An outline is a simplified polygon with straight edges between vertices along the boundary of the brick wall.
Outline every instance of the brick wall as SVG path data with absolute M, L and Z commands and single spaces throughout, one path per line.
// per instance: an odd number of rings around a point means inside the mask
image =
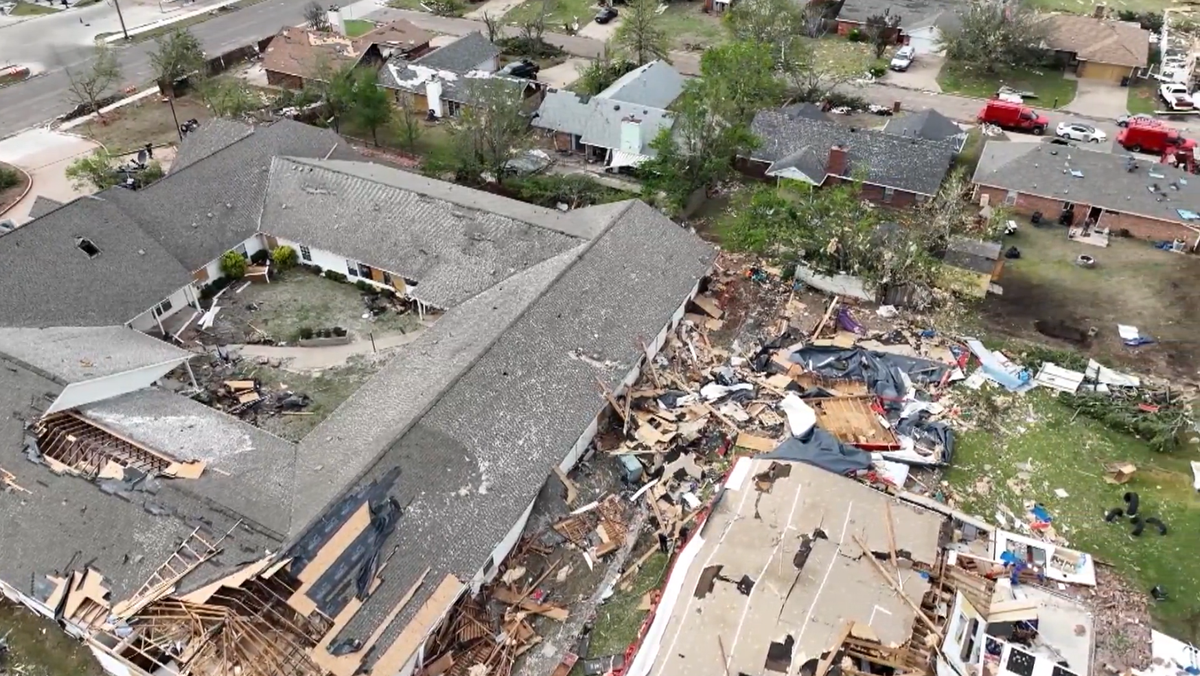
M 1133 214 L 1105 212 L 1097 224 L 1113 231 L 1124 229 L 1128 230 L 1131 236 L 1140 239 L 1158 241 L 1181 239 L 1193 245 L 1196 240 L 1196 234 L 1184 225 Z M 1027 216 L 1037 211 L 1042 211 L 1044 218 L 1055 223 L 1063 205 L 1062 200 L 1023 194 L 1018 194 L 1015 206 L 1010 207 L 1016 213 Z M 990 205 L 1003 206 L 1008 190 L 977 185 L 977 200 L 984 194 L 990 195 Z M 1075 203 L 1075 221 L 1072 225 L 1081 225 L 1086 219 L 1090 205 Z
M 885 190 L 883 187 L 864 183 L 861 187 L 861 196 L 865 199 L 877 204 L 885 206 L 900 208 L 912 206 L 917 203 L 917 196 L 915 193 L 898 190 L 894 190 L 889 201 L 885 199 Z
M 267 80 L 268 84 L 290 90 L 298 90 L 303 89 L 304 84 L 303 79 L 297 76 L 274 71 L 267 71 Z

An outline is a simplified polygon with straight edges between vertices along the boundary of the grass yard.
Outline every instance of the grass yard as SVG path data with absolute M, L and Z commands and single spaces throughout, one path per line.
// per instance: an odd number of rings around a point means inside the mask
M 964 510 L 994 523 L 1001 505 L 1021 517 L 1031 501 L 1042 503 L 1051 514 L 1056 531 L 1072 547 L 1093 554 L 1100 561 L 1111 565 L 1144 594 L 1155 585 L 1163 585 L 1171 599 L 1151 606 L 1155 621 L 1164 631 L 1185 641 L 1200 642 L 1200 558 L 1194 557 L 1193 534 L 1200 530 L 1200 495 L 1193 489 L 1189 460 L 1200 460 L 1200 452 L 1191 449 L 1172 455 L 1154 453 L 1141 441 L 1110 429 L 1062 404 L 1050 391 L 1040 387 L 1024 395 L 1012 395 L 994 387 L 978 394 L 1000 408 L 997 430 L 979 429 L 961 434 L 947 479 Z M 1124 491 L 1136 491 L 1140 497 L 1140 513 L 1157 516 L 1168 526 L 1168 534 L 1161 537 L 1152 526 L 1139 538 L 1132 538 L 1127 520 L 1108 524 L 1102 519 L 1107 510 L 1121 505 Z M 1131 481 L 1123 486 L 1110 485 L 1103 480 L 1105 463 L 1128 460 L 1139 468 Z M 1018 362 L 1019 348 L 1005 351 Z M 1055 489 L 1063 489 L 1069 497 L 1056 498 Z
M 669 3 L 666 10 L 660 15 L 661 26 L 672 39 L 675 48 L 699 51 L 723 43 L 727 34 L 720 18 L 703 12 L 700 3 L 688 3 Z
M 415 11 L 427 11 L 425 8 L 421 6 L 421 0 L 388 0 L 387 6 L 394 9 L 401 9 Z
M 865 75 L 870 67 L 876 64 L 872 47 L 865 43 L 855 42 L 833 35 L 821 38 L 807 41 L 814 51 L 815 60 L 818 69 L 845 74 L 851 76 Z
M 970 71 L 947 62 L 940 71 L 937 80 L 943 92 L 981 98 L 991 98 L 1002 84 L 1016 89 L 1034 92 L 1038 97 L 1031 102 L 1035 107 L 1048 108 L 1066 106 L 1074 100 L 1078 82 L 1065 78 L 1060 71 L 1034 70 L 991 73 Z
M 104 672 L 86 647 L 71 637 L 53 622 L 15 605 L 0 597 L 0 637 L 5 637 L 10 645 L 11 651 L 7 667 L 10 673 L 22 676 L 104 676 Z
M 508 24 L 519 24 L 536 18 L 544 6 L 547 12 L 545 22 L 548 31 L 561 32 L 562 25 L 577 22 L 582 26 L 591 21 L 597 10 L 598 4 L 593 0 L 528 0 L 510 10 L 503 17 L 504 22 Z
M 967 140 L 959 154 L 955 159 L 955 166 L 964 170 L 968 176 L 973 175 L 981 156 L 984 143 L 984 138 L 982 133 L 978 127 L 974 127 L 967 135 Z
M 597 609 L 587 657 L 593 658 L 622 653 L 636 639 L 638 630 L 649 611 L 638 609 L 645 594 L 662 586 L 665 581 L 668 556 L 659 552 L 650 557 L 628 584 L 629 589 L 618 589 L 611 598 Z
M 358 37 L 366 33 L 375 28 L 375 23 L 371 21 L 359 19 L 350 19 L 345 21 L 345 29 L 347 37 L 353 38 Z
M 112 154 L 119 154 L 138 149 L 149 142 L 158 145 L 178 142 L 178 135 L 170 104 L 156 96 L 144 99 L 134 104 L 106 113 L 103 120 L 95 119 L 82 126 L 83 134 L 104 145 Z M 198 96 L 183 96 L 174 101 L 176 115 L 180 123 L 193 118 L 203 123 L 212 118 L 212 114 Z
M 1088 0 L 1023 0 L 1023 4 L 1035 10 L 1046 12 L 1062 12 L 1080 14 L 1091 14 L 1096 4 Z M 1139 12 L 1161 12 L 1166 8 L 1179 6 L 1172 0 L 1116 0 L 1108 5 L 1113 11 L 1127 10 Z
M 10 11 L 10 16 L 34 16 L 58 13 L 59 9 L 53 6 L 49 5 L 44 6 L 30 2 L 17 2 L 16 6 Z
M 1142 113 L 1147 114 L 1152 113 L 1162 107 L 1157 94 L 1156 82 L 1152 80 L 1141 80 L 1128 87 L 1127 102 L 1128 111 L 1132 114 Z
M 1000 283 L 1004 295 L 989 297 L 980 310 L 986 333 L 1069 347 L 1076 346 L 1038 334 L 1034 328 L 1035 320 L 1058 320 L 1085 329 L 1093 327 L 1099 331 L 1084 351 L 1112 367 L 1168 376 L 1179 381 L 1195 382 L 1200 363 L 1200 347 L 1194 339 L 1200 329 L 1200 301 L 1193 292 L 1194 281 L 1200 273 L 1200 262 L 1193 257 L 1153 249 L 1147 242 L 1113 237 L 1106 249 L 1067 240 L 1065 228 L 1058 226 L 1038 228 L 1021 218 L 1019 234 L 1004 239 L 1005 249 L 1012 244 L 1021 250 L 1021 259 L 1007 261 Z M 1133 325 L 1159 342 L 1134 349 L 1124 347 L 1117 334 L 1116 323 Z M 1073 263 L 1079 254 L 1091 255 L 1098 261 L 1094 269 L 1081 268 Z

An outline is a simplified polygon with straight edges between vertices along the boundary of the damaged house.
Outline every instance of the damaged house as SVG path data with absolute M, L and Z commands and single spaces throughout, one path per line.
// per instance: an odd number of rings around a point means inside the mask
M 80 637 L 109 674 L 412 675 L 425 663 L 425 638 L 458 599 L 486 584 L 515 545 L 547 476 L 571 469 L 592 443 L 607 398 L 630 387 L 679 321 L 714 260 L 714 249 L 641 202 L 627 201 L 561 213 L 366 162 L 333 133 L 283 121 L 259 129 L 214 122 L 188 137 L 169 176 L 140 192 L 110 190 L 62 205 L 0 239 L 0 397 L 7 412 L 0 422 L 0 592 Z M 199 291 L 212 278 L 212 262 L 230 250 L 241 253 L 293 244 L 303 259 L 444 310 L 440 320 L 394 356 L 298 444 L 284 440 L 186 396 L 155 385 L 169 372 L 188 374 L 194 361 L 215 357 L 168 339 L 202 310 Z

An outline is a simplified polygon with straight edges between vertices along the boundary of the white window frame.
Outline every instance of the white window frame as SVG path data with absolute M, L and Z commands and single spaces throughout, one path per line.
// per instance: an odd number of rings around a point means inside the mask
M 248 249 L 244 242 L 238 246 L 233 250 L 240 255 L 245 258 L 249 258 Z
M 883 196 L 883 203 L 891 203 L 895 195 L 895 189 L 891 187 L 884 187 Z
M 311 251 L 309 247 L 305 245 L 299 245 L 299 250 L 301 258 L 306 261 L 312 262 L 312 258 Z
M 359 277 L 358 266 L 359 265 L 355 262 L 348 259 L 345 261 L 349 277 Z
M 458 102 L 450 100 L 446 100 L 446 117 L 457 117 L 461 111 L 461 104 Z
M 173 308 L 170 298 L 168 298 L 153 308 L 152 313 L 154 317 L 160 317 Z
M 1019 195 L 1017 191 L 1013 190 L 1008 190 L 1006 194 L 1002 204 L 1005 206 L 1015 206 Z

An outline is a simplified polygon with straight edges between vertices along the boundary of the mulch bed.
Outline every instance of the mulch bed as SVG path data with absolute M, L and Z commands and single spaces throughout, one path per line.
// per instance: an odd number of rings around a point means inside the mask
M 30 181 L 28 174 L 7 164 L 0 162 L 0 169 L 12 169 L 18 172 L 19 179 L 18 183 L 6 189 L 0 191 L 0 217 L 19 200 L 25 193 L 29 185 Z

